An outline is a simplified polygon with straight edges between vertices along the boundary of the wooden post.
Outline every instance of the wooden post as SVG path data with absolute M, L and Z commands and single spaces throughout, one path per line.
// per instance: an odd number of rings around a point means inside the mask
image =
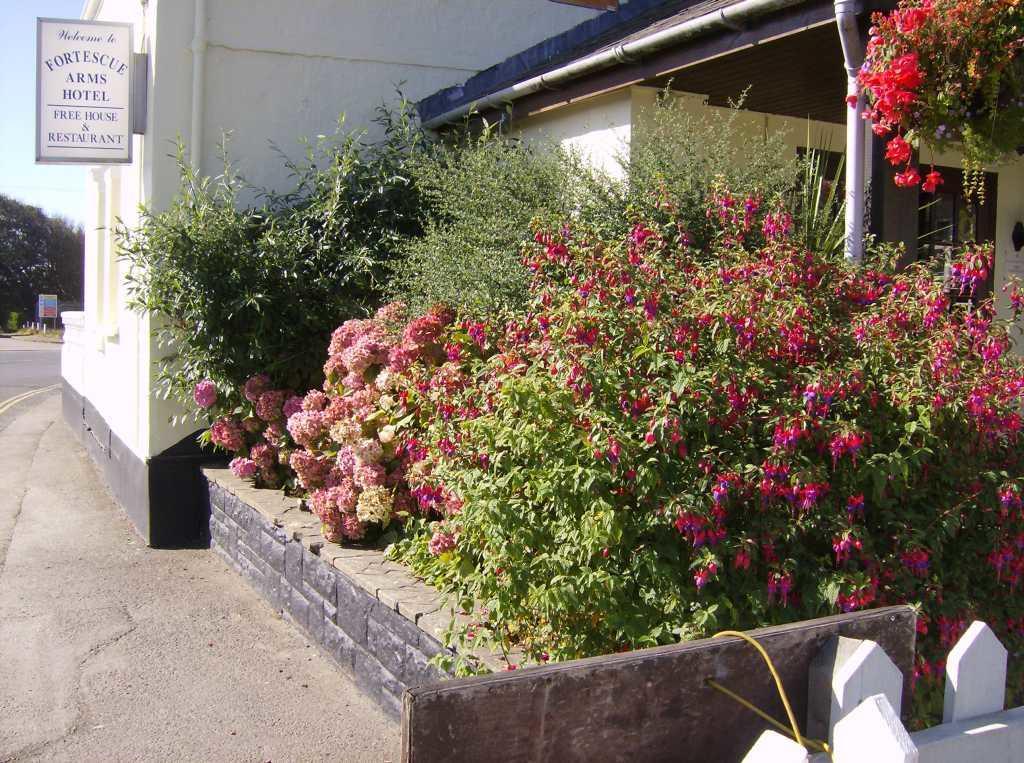
M 836 725 L 868 697 L 883 693 L 898 715 L 901 707 L 903 684 L 903 675 L 881 647 L 874 641 L 839 637 L 834 639 L 823 648 L 810 668 L 808 683 L 809 687 L 808 706 L 808 734 L 832 740 Z M 821 716 L 828 707 L 828 718 Z
M 1003 710 L 1005 698 L 1007 651 L 989 627 L 981 621 L 974 621 L 950 652 L 946 664 L 946 679 L 943 718 L 943 723 L 956 722 Z
M 788 737 L 772 730 L 765 730 L 755 744 L 743 759 L 742 763 L 808 763 L 809 755 L 806 749 Z
M 919 758 L 917 749 L 894 709 L 884 694 L 877 694 L 867 698 L 835 726 L 832 763 L 917 763 Z

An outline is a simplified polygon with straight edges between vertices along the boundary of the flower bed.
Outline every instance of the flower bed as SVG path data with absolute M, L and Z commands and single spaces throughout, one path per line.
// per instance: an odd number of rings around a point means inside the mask
M 524 259 L 533 276 L 529 310 L 497 325 L 436 310 L 409 320 L 396 305 L 339 328 L 331 342 L 324 387 L 300 398 L 247 385 L 252 406 L 214 424 L 214 438 L 237 448 L 236 472 L 259 480 L 289 464 L 329 538 L 393 543 L 392 554 L 444 592 L 466 616 L 453 630 L 451 645 L 522 649 L 525 662 L 538 663 L 675 642 L 729 627 L 751 627 L 906 601 L 921 606 L 918 677 L 936 687 L 943 653 L 973 617 L 985 618 L 1011 646 L 1024 638 L 1024 606 L 1012 596 L 1024 573 L 1023 463 L 1019 447 L 1024 368 L 1010 353 L 1008 327 L 995 319 L 992 304 L 958 305 L 923 267 L 896 271 L 893 256 L 860 269 L 791 244 L 789 214 L 761 198 L 717 188 L 705 213 L 715 235 L 708 246 L 694 247 L 681 220 L 659 227 L 638 222 L 624 241 L 564 228 L 539 230 Z M 953 265 L 955 290 L 970 292 L 988 278 L 992 250 L 975 246 Z

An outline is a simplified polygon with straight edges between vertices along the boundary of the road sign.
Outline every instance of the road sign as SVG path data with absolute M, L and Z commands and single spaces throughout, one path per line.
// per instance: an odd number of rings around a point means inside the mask
M 56 319 L 58 316 L 58 299 L 57 295 L 41 294 L 38 296 L 37 315 L 38 319 L 41 320 L 48 318 Z

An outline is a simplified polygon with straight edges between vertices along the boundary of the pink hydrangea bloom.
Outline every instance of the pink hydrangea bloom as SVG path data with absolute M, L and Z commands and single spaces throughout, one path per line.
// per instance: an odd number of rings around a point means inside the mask
M 244 397 L 251 402 L 255 403 L 261 394 L 269 389 L 271 384 L 270 378 L 265 374 L 259 374 L 248 379 L 245 383 L 243 390 Z
M 310 390 L 302 400 L 302 410 L 307 411 L 323 411 L 328 405 L 331 399 L 325 394 L 318 390 Z
M 288 418 L 287 428 L 293 439 L 300 445 L 308 447 L 313 445 L 314 441 L 324 434 L 325 430 L 322 413 L 314 411 L 300 411 Z
M 314 489 L 322 486 L 331 468 L 331 463 L 329 459 L 321 458 L 301 450 L 293 451 L 288 462 L 296 473 L 299 483 L 307 489 Z
M 268 390 L 260 395 L 256 402 L 255 409 L 258 416 L 265 421 L 269 422 L 277 420 L 282 417 L 282 409 L 285 398 L 285 392 L 282 390 Z
M 374 321 L 378 323 L 386 324 L 396 324 L 400 323 L 404 320 L 406 312 L 406 306 L 400 302 L 391 302 L 378 309 L 374 316 Z
M 257 470 L 257 466 L 255 462 L 247 458 L 237 457 L 230 462 L 229 467 L 233 474 L 238 478 L 245 479 L 255 476 Z
M 196 384 L 194 388 L 193 395 L 194 400 L 199 407 L 203 409 L 207 409 L 213 406 L 217 400 L 217 389 L 215 384 L 212 380 L 204 379 Z
M 339 450 L 336 459 L 336 464 L 341 473 L 347 476 L 352 476 L 356 467 L 356 460 L 351 448 L 346 447 Z
M 342 383 L 347 390 L 360 390 L 365 387 L 366 383 L 361 373 L 353 372 L 346 374 L 342 380 Z
M 363 438 L 352 444 L 351 449 L 357 464 L 362 465 L 378 463 L 383 455 L 383 448 L 380 442 L 374 438 Z
M 454 536 L 450 533 L 438 530 L 432 536 L 428 544 L 428 550 L 431 555 L 437 556 L 454 548 L 456 544 Z
M 303 410 L 303 397 L 293 395 L 287 398 L 284 403 L 283 408 L 283 414 L 286 419 L 293 414 Z
M 355 484 L 362 489 L 379 486 L 385 484 L 385 471 L 383 467 L 378 464 L 368 464 L 359 467 L 355 472 L 354 477 Z
M 258 467 L 259 469 L 269 471 L 274 467 L 277 461 L 277 450 L 274 446 L 267 443 L 259 443 L 251 448 L 250 453 L 250 457 Z
M 229 417 L 223 417 L 214 422 L 211 428 L 211 441 L 216 445 L 228 451 L 238 451 L 244 446 L 245 440 L 241 425 L 236 419 Z
M 360 522 L 354 513 L 343 513 L 341 517 L 342 523 L 342 527 L 345 537 L 356 542 L 365 536 L 365 528 L 362 522 Z

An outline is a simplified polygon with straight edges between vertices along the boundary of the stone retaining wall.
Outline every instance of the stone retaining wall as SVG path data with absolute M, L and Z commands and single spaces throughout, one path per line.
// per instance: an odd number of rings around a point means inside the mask
M 246 578 L 274 609 L 293 621 L 391 715 L 400 716 L 404 689 L 444 680 L 447 676 L 428 662 L 445 649 L 436 636 L 450 623 L 450 613 L 444 610 L 438 592 L 412 577 L 402 566 L 386 560 L 381 550 L 343 547 L 323 540 L 316 517 L 279 491 L 257 490 L 225 469 L 204 468 L 209 494 L 211 547 Z

